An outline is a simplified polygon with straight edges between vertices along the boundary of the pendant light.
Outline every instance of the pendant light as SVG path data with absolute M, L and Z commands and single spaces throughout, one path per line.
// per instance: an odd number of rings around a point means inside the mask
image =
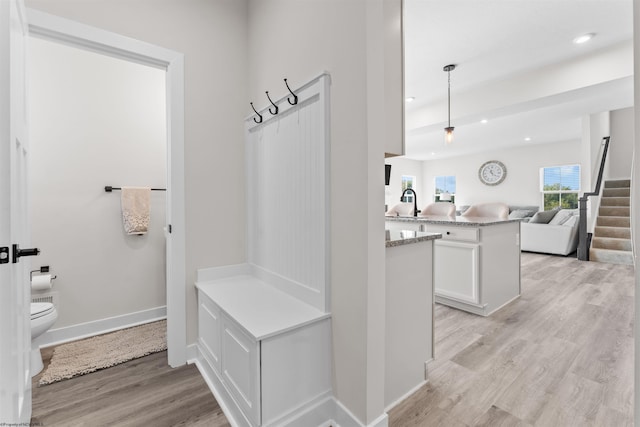
M 443 71 L 447 72 L 448 76 L 448 127 L 445 128 L 445 140 L 447 144 L 451 143 L 453 139 L 453 134 L 454 128 L 451 124 L 451 106 L 450 97 L 451 99 L 450 92 L 450 72 L 456 68 L 456 65 L 452 64 L 446 65 L 443 69 Z

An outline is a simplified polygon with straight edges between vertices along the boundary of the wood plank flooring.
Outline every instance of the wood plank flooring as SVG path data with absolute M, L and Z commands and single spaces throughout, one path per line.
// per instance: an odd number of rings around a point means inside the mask
M 32 424 L 48 427 L 57 426 L 85 426 L 89 427 L 106 426 L 196 426 L 219 427 L 230 425 L 194 364 L 173 369 L 167 366 L 166 350 L 97 372 L 44 386 L 37 387 L 38 376 L 34 377 Z M 53 348 L 43 350 L 43 361 L 47 366 L 53 352 Z
M 575 259 L 522 252 L 522 297 L 488 318 L 480 317 L 440 305 L 436 306 L 435 360 L 429 366 L 430 382 L 389 412 L 389 424 L 394 427 L 437 426 L 588 426 L 617 427 L 633 425 L 633 354 L 634 267 L 591 262 L 580 262 Z
M 389 412 L 389 425 L 393 427 L 478 426 L 590 426 L 633 426 L 633 339 L 634 279 L 632 266 L 581 262 L 571 258 L 522 253 L 522 297 L 490 317 L 484 318 L 440 305 L 436 305 L 436 360 L 429 365 L 430 383 Z M 228 426 L 226 419 L 194 365 L 174 369 L 168 368 L 164 351 L 85 376 L 41 387 L 34 380 L 33 399 L 33 422 L 45 426 Z M 45 367 L 53 350 L 43 350 Z

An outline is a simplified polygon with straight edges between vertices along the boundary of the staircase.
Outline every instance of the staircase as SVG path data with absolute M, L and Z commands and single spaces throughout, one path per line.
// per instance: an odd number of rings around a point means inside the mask
M 633 265 L 633 259 L 630 223 L 630 180 L 613 180 L 605 182 L 605 186 L 601 200 L 595 229 L 589 254 L 589 260 L 594 261 L 620 264 Z

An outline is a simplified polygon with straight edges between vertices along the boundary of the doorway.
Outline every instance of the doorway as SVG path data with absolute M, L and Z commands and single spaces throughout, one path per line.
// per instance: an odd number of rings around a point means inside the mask
M 127 235 L 122 224 L 120 206 L 120 191 L 105 192 L 104 187 L 146 186 L 162 190 L 166 189 L 166 71 L 33 36 L 29 41 L 30 63 L 29 89 L 30 145 L 30 218 L 33 244 L 42 251 L 33 269 L 46 265 L 57 278 L 52 289 L 32 290 L 32 298 L 43 301 L 50 299 L 57 307 L 58 318 L 54 326 L 42 338 L 41 344 L 46 346 L 160 319 L 166 316 L 165 213 L 165 191 L 152 191 L 150 197 L 150 220 L 144 235 Z
M 114 57 L 123 60 L 158 68 L 165 71 L 166 85 L 166 142 L 167 175 L 166 190 L 166 284 L 168 364 L 173 367 L 185 364 L 187 360 L 186 347 L 185 266 L 184 167 L 184 56 L 179 53 L 113 33 L 34 10 L 28 10 L 29 32 L 33 36 Z

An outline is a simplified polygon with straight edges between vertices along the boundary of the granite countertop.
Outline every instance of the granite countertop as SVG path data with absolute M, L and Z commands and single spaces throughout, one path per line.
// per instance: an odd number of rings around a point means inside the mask
M 521 222 L 521 219 L 501 219 L 486 217 L 456 216 L 457 217 L 437 216 L 400 217 L 398 216 L 385 216 L 385 220 L 390 221 L 414 223 L 439 224 L 446 225 L 473 226 L 484 226 L 514 222 Z
M 438 233 L 405 230 L 401 231 L 395 230 L 386 230 L 386 248 L 393 247 L 425 241 L 438 239 L 442 238 L 442 234 Z

